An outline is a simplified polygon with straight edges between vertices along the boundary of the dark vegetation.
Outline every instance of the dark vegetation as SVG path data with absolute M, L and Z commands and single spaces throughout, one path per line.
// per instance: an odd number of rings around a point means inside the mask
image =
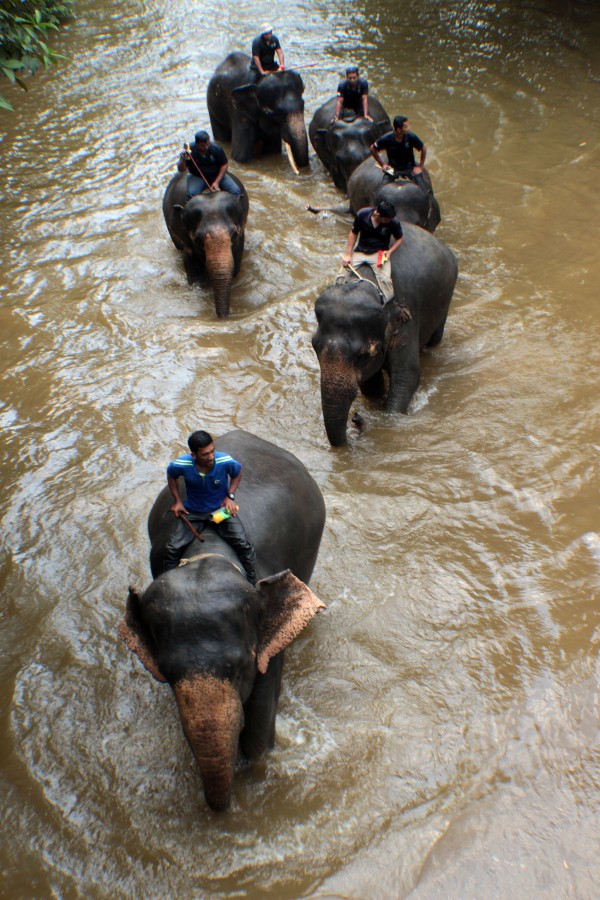
M 0 0 L 0 71 L 2 76 L 23 89 L 29 90 L 23 76 L 29 73 L 33 73 L 41 66 L 48 68 L 50 64 L 63 57 L 49 47 L 47 42 L 52 32 L 58 30 L 58 25 L 65 20 L 72 17 L 74 0 Z M 12 106 L 0 92 L 0 107 L 11 110 Z

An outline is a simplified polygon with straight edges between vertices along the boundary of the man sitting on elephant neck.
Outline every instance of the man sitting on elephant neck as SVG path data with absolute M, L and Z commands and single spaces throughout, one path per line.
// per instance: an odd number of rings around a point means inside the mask
M 238 508 L 234 501 L 236 492 L 242 477 L 242 465 L 229 455 L 215 450 L 212 436 L 207 431 L 196 431 L 188 437 L 189 454 L 182 455 L 168 465 L 167 472 L 168 485 L 174 499 L 171 511 L 176 518 L 175 527 L 166 545 L 164 563 L 164 570 L 176 568 L 186 547 L 193 541 L 194 536 L 185 519 L 200 533 L 209 524 L 234 549 L 243 566 L 248 582 L 256 585 L 255 562 L 255 551 L 248 539 L 243 525 L 237 516 Z M 177 480 L 182 475 L 187 489 L 185 506 L 180 497 Z M 229 513 L 229 517 L 219 522 L 212 521 L 211 516 L 222 507 Z
M 196 133 L 194 142 L 190 145 L 189 152 L 185 149 L 180 155 L 177 166 L 179 172 L 188 171 L 186 183 L 187 193 L 187 199 L 209 190 L 214 191 L 224 190 L 238 197 L 241 193 L 240 189 L 233 179 L 227 174 L 228 166 L 228 159 L 221 147 L 211 141 L 209 135 L 206 131 L 202 130 Z
M 409 123 L 407 118 L 399 115 L 394 118 L 393 125 L 394 130 L 377 139 L 371 146 L 370 151 L 375 160 L 381 167 L 386 175 L 393 180 L 400 177 L 407 178 L 417 184 L 427 193 L 432 192 L 422 174 L 427 153 L 427 149 L 418 136 L 409 130 Z M 387 154 L 388 164 L 384 164 L 379 154 L 379 150 L 385 150 Z M 414 157 L 414 149 L 420 150 L 420 160 L 417 166 Z
M 336 284 L 352 280 L 354 272 L 348 271 L 349 267 L 356 269 L 363 265 L 371 266 L 376 279 L 376 284 L 382 297 L 382 303 L 391 299 L 395 293 L 392 282 L 390 256 L 399 248 L 403 241 L 402 227 L 396 216 L 395 207 L 389 201 L 381 200 L 376 207 L 367 207 L 358 211 L 348 237 L 346 252 L 342 259 L 343 267 L 336 278 Z M 395 240 L 390 246 L 392 236 Z
M 250 70 L 257 71 L 262 77 L 277 70 L 284 70 L 284 55 L 278 37 L 273 34 L 272 26 L 265 22 L 261 27 L 261 33 L 253 40 L 252 47 L 252 59 L 250 65 Z M 274 60 L 277 53 L 278 61 Z
M 374 121 L 369 114 L 368 99 L 368 84 L 367 80 L 359 76 L 359 68 L 355 64 L 346 68 L 346 79 L 338 83 L 336 107 L 332 123 L 344 118 L 344 113 L 347 111 L 363 117 L 370 121 Z

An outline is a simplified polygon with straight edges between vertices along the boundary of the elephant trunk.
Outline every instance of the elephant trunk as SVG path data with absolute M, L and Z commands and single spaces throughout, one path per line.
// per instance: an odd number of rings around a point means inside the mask
M 210 808 L 216 811 L 224 811 L 230 806 L 232 785 L 240 731 L 243 725 L 243 712 L 239 696 L 231 684 L 209 675 L 197 675 L 180 680 L 173 688 L 177 702 L 184 731 L 199 766 L 206 801 Z
M 290 146 L 294 161 L 299 168 L 308 166 L 309 161 L 308 152 L 308 141 L 304 119 L 304 115 L 302 111 L 298 111 L 289 114 L 282 130 L 282 137 Z
M 339 352 L 333 353 L 326 349 L 319 357 L 321 372 L 321 394 L 324 423 L 328 439 L 333 446 L 342 446 L 347 442 L 346 433 L 348 417 L 351 406 L 358 393 L 358 383 L 356 375 L 351 365 L 344 361 Z
M 231 290 L 234 271 L 234 261 L 231 236 L 225 229 L 219 228 L 206 234 L 204 241 L 205 260 L 207 273 L 213 289 L 216 313 L 220 317 L 228 317 L 229 311 Z

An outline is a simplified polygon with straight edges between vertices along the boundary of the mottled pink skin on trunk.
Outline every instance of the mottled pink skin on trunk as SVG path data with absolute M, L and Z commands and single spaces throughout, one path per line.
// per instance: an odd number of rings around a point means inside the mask
M 350 408 L 358 392 L 358 383 L 356 373 L 353 368 L 342 356 L 339 352 L 331 351 L 326 348 L 319 357 L 319 361 L 321 369 L 321 394 L 323 415 L 325 427 L 329 441 L 334 446 L 341 446 L 347 442 L 346 433 L 347 424 Z
M 206 801 L 214 811 L 224 811 L 230 806 L 233 779 L 240 731 L 243 725 L 243 712 L 240 698 L 231 684 L 209 675 L 195 675 L 188 679 L 183 679 L 173 687 L 185 735 L 192 749 L 200 770 Z
M 217 316 L 224 317 L 229 315 L 230 299 L 234 270 L 234 260 L 230 235 L 226 229 L 218 228 L 207 234 L 204 239 L 204 248 L 207 273 L 213 288 L 216 312 Z

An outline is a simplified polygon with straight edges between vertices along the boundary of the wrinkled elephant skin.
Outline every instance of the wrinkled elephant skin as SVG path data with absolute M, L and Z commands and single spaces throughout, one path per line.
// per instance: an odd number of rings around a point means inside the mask
M 164 549 L 172 526 L 171 497 L 168 487 L 162 490 L 150 513 L 148 525 L 152 547 L 151 566 L 155 579 L 142 595 L 131 588 L 119 635 L 156 679 L 169 684 L 175 694 L 183 729 L 198 764 L 207 803 L 216 811 L 229 807 L 237 758 L 255 759 L 275 743 L 275 722 L 283 665 L 283 651 L 324 606 L 307 585 L 316 560 L 325 520 L 324 502 L 318 486 L 297 457 L 245 431 L 233 431 L 216 441 L 218 448 L 233 455 L 244 466 L 244 478 L 237 494 L 242 521 L 257 553 L 256 569 L 260 579 L 255 588 L 248 583 L 232 550 L 211 528 L 204 531 L 204 543 L 193 541 L 184 554 L 191 562 L 174 570 L 164 571 Z
M 369 115 L 373 118 L 372 122 L 360 115 L 349 121 L 343 120 L 332 123 L 336 105 L 336 98 L 331 99 L 316 111 L 309 126 L 309 137 L 319 159 L 330 173 L 336 186 L 346 193 L 348 180 L 353 172 L 370 154 L 370 146 L 377 138 L 390 131 L 392 127 L 388 116 L 382 105 L 374 96 L 369 95 Z
M 405 414 L 420 380 L 420 348 L 438 344 L 441 340 L 457 276 L 457 262 L 451 251 L 432 235 L 418 226 L 403 224 L 404 242 L 391 257 L 395 299 L 382 306 L 375 289 L 363 281 L 336 285 L 325 290 L 315 302 L 317 328 L 312 340 L 321 367 L 321 393 L 324 422 L 329 442 L 335 446 L 345 444 L 347 423 L 351 405 L 359 390 L 366 396 L 383 398 L 385 391 L 384 371 L 388 377 L 386 410 Z M 411 319 L 404 321 L 398 302 L 410 310 Z
M 404 179 L 390 181 L 376 164 L 371 155 L 354 170 L 348 181 L 347 191 L 352 211 L 356 212 L 361 208 L 374 206 L 382 199 L 388 200 L 395 206 L 397 216 L 401 221 L 420 226 L 433 233 L 441 220 L 439 204 L 433 193 L 429 194 L 416 184 Z M 423 174 L 426 182 L 431 186 L 431 178 L 425 168 Z
M 233 179 L 243 191 L 239 198 L 225 191 L 207 192 L 193 197 L 186 203 L 186 173 L 176 173 L 167 186 L 163 200 L 163 212 L 167 228 L 175 246 L 183 252 L 187 276 L 190 283 L 207 277 L 213 289 L 216 313 L 221 317 L 229 315 L 231 290 L 233 279 L 240 270 L 245 238 L 245 228 L 249 206 L 248 196 L 240 180 L 231 174 Z
M 215 141 L 231 141 L 231 157 L 238 162 L 248 162 L 253 158 L 257 143 L 261 142 L 263 153 L 281 153 L 283 139 L 289 144 L 297 168 L 308 166 L 308 142 L 304 120 L 304 84 L 299 74 L 291 69 L 259 77 L 258 73 L 249 68 L 250 57 L 240 52 L 230 53 L 217 68 L 209 83 L 207 91 L 207 104 Z

